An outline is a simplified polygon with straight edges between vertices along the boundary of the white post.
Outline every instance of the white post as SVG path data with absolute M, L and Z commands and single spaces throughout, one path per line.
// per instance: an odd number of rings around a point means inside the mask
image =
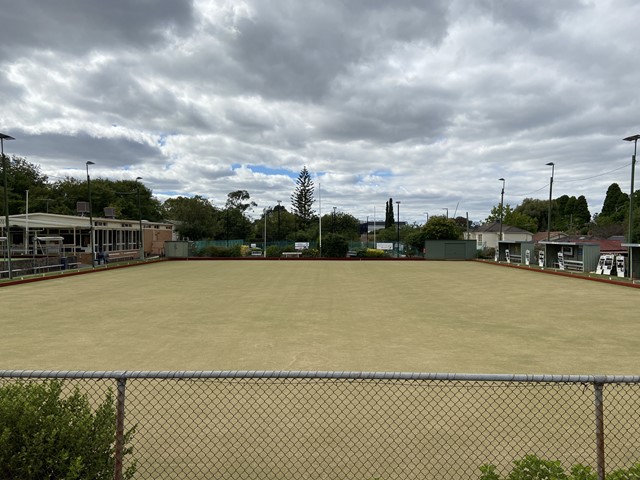
M 266 258 L 266 253 L 267 247 L 266 242 L 267 244 L 266 230 L 267 232 L 267 208 L 265 207 L 263 211 L 264 215 L 264 232 L 263 251 L 263 257 Z

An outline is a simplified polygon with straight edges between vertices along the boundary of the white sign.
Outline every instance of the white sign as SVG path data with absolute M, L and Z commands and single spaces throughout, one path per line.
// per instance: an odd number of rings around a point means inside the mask
M 383 243 L 379 242 L 376 244 L 376 248 L 380 250 L 393 250 L 394 248 L 394 244 L 392 243 Z
M 308 249 L 309 247 L 309 242 L 295 242 L 295 250 L 301 250 Z

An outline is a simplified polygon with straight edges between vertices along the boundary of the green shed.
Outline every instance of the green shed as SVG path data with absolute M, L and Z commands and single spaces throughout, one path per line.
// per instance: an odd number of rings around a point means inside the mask
M 526 252 L 529 251 L 530 261 L 530 265 L 536 262 L 534 255 L 534 242 L 520 241 L 498 241 L 498 261 L 504 261 L 509 263 L 525 265 L 526 263 Z M 509 254 L 509 259 L 507 259 L 507 250 Z
M 635 244 L 628 243 L 628 244 L 623 243 L 622 246 L 627 247 L 628 251 L 628 255 L 629 261 L 628 265 L 629 273 L 629 277 L 632 279 L 640 278 L 640 244 L 635 243 Z
M 545 267 L 552 268 L 561 268 L 560 257 L 563 257 L 564 268 L 568 270 L 584 272 L 595 272 L 600 255 L 600 245 L 596 243 L 556 242 L 543 242 L 545 257 Z
M 425 243 L 425 254 L 423 258 L 433 260 L 464 260 L 476 258 L 477 255 L 476 240 L 427 240 Z

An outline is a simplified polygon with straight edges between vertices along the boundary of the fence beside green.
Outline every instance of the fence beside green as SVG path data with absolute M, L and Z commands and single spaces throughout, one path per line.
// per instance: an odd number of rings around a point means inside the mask
M 81 390 L 98 405 L 109 389 L 117 395 L 117 423 L 115 431 L 116 479 L 135 460 L 139 478 L 293 478 L 411 479 L 416 478 L 480 478 L 480 465 L 493 464 L 498 473 L 508 472 L 515 461 L 529 455 L 561 461 L 562 465 L 587 465 L 603 480 L 607 471 L 628 467 L 640 461 L 640 376 L 564 376 L 401 373 L 240 371 L 114 372 L 0 371 L 0 386 L 7 382 L 41 382 L 47 379 L 62 379 L 68 391 Z M 126 431 L 136 428 L 130 444 L 134 452 L 122 459 Z

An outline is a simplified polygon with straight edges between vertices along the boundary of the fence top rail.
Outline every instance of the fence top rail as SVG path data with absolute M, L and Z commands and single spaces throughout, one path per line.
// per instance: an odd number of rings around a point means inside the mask
M 0 378 L 76 379 L 223 379 L 333 379 L 356 380 L 414 380 L 488 382 L 558 383 L 640 383 L 640 376 L 618 375 L 566 375 L 492 374 L 436 373 L 398 372 L 317 371 L 270 371 L 248 370 L 226 371 L 60 371 L 38 370 L 0 370 Z

